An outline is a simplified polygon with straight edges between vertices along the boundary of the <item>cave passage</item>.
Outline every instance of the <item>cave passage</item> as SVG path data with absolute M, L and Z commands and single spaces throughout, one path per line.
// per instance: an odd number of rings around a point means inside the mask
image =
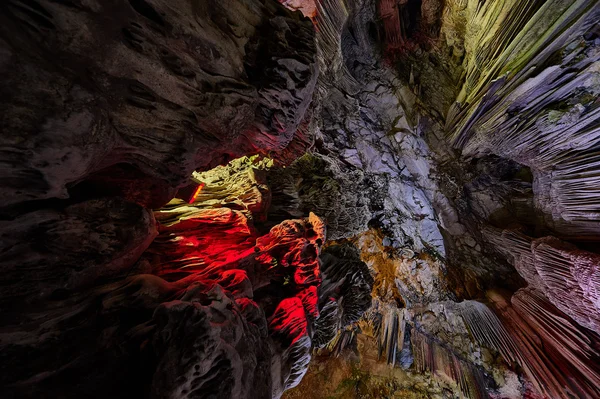
M 600 0 L 4 0 L 0 5 L 0 393 L 1 398 L 308 399 L 600 399 Z

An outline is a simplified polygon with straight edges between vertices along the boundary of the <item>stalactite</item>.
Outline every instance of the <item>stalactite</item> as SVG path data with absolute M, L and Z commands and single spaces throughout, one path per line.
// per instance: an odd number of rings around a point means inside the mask
M 491 295 L 503 318 L 507 329 L 513 336 L 521 355 L 519 362 L 529 377 L 535 384 L 537 390 L 554 398 L 568 398 L 568 392 L 579 397 L 595 397 L 599 394 L 600 368 L 598 368 L 598 335 L 584 329 L 580 325 L 598 333 L 600 324 L 600 309 L 598 305 L 598 272 L 600 265 L 600 255 L 580 250 L 575 246 L 552 237 L 533 239 L 516 231 L 506 230 L 502 231 L 489 229 L 485 235 L 515 266 L 528 283 L 530 287 L 518 291 L 511 299 L 513 311 L 508 303 L 497 294 Z
M 494 349 L 499 352 L 508 363 L 512 365 L 520 365 L 524 363 L 522 356 L 509 333 L 498 318 L 485 304 L 475 301 L 464 301 L 456 305 L 465 323 L 475 340 L 485 347 Z
M 510 305 L 510 296 L 506 296 L 497 292 L 488 292 L 487 294 L 504 325 L 511 334 L 522 355 L 524 362 L 521 366 L 527 376 L 532 382 L 536 390 L 553 398 L 563 398 L 563 383 L 561 375 L 550 360 L 549 360 L 545 351 L 541 350 L 541 343 L 536 333 L 520 316 Z
M 315 20 L 315 24 L 317 31 L 317 42 L 319 51 L 320 71 L 324 74 L 329 74 L 333 77 L 344 71 L 343 57 L 341 51 L 341 32 L 348 16 L 348 12 L 345 0 L 319 0 L 317 3 L 317 15 Z
M 383 0 L 379 2 L 379 11 L 380 15 L 383 20 L 384 29 L 386 34 L 386 44 L 392 48 L 399 48 L 402 46 L 406 39 L 402 32 L 402 22 L 400 18 L 400 14 L 398 8 L 402 4 L 407 2 L 400 0 Z
M 597 336 L 580 328 L 549 303 L 547 299 L 533 289 L 524 289 L 517 292 L 511 299 L 513 310 L 500 293 L 494 292 L 488 294 L 501 317 L 502 321 L 484 304 L 473 301 L 466 301 L 457 305 L 469 329 L 477 341 L 483 345 L 498 351 L 508 363 L 515 367 L 521 367 L 533 382 L 537 390 L 553 398 L 568 398 L 565 388 L 569 389 L 579 397 L 594 397 L 598 381 L 600 369 L 597 365 Z M 566 378 L 560 377 L 565 374 Z
M 499 252 L 515 267 L 517 271 L 527 282 L 531 286 L 543 291 L 545 290 L 545 284 L 541 279 L 536 269 L 531 248 L 532 238 L 525 235 L 518 230 L 510 229 L 503 230 L 494 228 L 488 226 L 483 229 L 483 234 L 487 241 L 493 244 L 495 249 Z
M 545 214 L 547 225 L 563 237 L 592 240 L 597 240 L 600 229 L 599 153 L 600 123 L 600 106 L 595 99 L 600 91 L 597 81 L 599 55 L 593 33 L 600 14 L 600 4 L 597 0 L 545 1 L 512 1 L 484 2 L 472 13 L 471 30 L 466 36 L 467 60 L 463 89 L 447 119 L 447 131 L 454 146 L 460 149 L 465 157 L 479 156 L 490 153 L 530 166 L 534 175 L 535 206 Z
M 349 14 L 349 0 L 316 0 L 316 16 L 313 20 L 315 25 L 319 67 L 319 81 L 317 87 L 316 99 L 323 99 L 330 95 L 330 89 L 337 86 L 352 93 L 356 81 L 348 70 L 344 61 L 342 45 L 342 33 L 346 25 Z M 320 113 L 321 104 L 319 100 L 315 108 L 317 114 Z
M 548 215 L 547 220 L 548 225 L 560 235 L 585 240 L 595 241 L 598 235 L 600 215 L 600 202 L 598 193 L 596 189 L 600 183 L 600 153 L 596 147 L 589 150 L 570 152 L 555 160 L 550 174 L 537 173 L 534 189 L 539 193 L 535 196 L 536 206 Z
M 460 128 L 452 131 L 453 138 L 460 147 L 464 147 L 469 135 L 475 133 L 472 126 L 477 119 L 489 120 L 497 116 L 490 107 L 498 107 L 502 105 L 501 100 L 511 100 L 529 90 L 543 96 L 544 90 L 535 90 L 535 86 L 524 84 L 528 76 L 535 76 L 531 67 L 549 58 L 551 54 L 565 45 L 567 41 L 585 32 L 595 22 L 598 11 L 594 9 L 595 0 L 560 2 L 556 0 L 546 1 L 521 2 L 516 0 L 505 0 L 497 2 L 488 2 L 480 3 L 471 15 L 470 31 L 466 36 L 466 43 L 468 58 L 465 85 L 456 103 L 467 106 L 461 112 L 458 106 L 449 114 L 448 121 L 455 126 L 460 119 Z M 510 80 L 493 81 L 504 76 L 510 73 Z M 498 89 L 502 92 L 503 97 L 499 97 Z M 523 85 L 520 90 L 516 90 L 519 85 Z
M 386 362 L 394 367 L 397 361 L 397 356 L 402 350 L 404 342 L 405 322 L 405 309 L 399 309 L 391 304 L 381 304 L 378 310 L 381 314 L 382 318 L 376 332 L 380 358 L 385 355 Z
M 600 374 L 598 345 L 600 337 L 596 334 L 580 327 L 553 305 L 542 295 L 534 289 L 526 288 L 518 291 L 509 301 L 507 295 L 497 292 L 488 292 L 488 296 L 513 339 L 518 349 L 522 363 L 520 364 L 538 391 L 552 398 L 569 398 L 573 396 L 585 398 L 594 398 L 600 395 Z
M 421 44 L 426 44 L 435 40 L 438 36 L 442 14 L 443 7 L 443 3 L 438 0 L 426 0 L 422 1 L 404 0 L 382 0 L 378 2 L 379 8 L 378 12 L 383 22 L 383 27 L 385 34 L 385 42 L 388 55 L 397 55 L 408 50 L 413 51 Z
M 578 250 L 578 248 L 552 237 L 535 240 L 532 245 L 535 267 L 546 286 L 544 293 L 554 305 L 567 314 L 582 326 L 600 333 L 600 304 L 598 296 L 600 267 L 600 255 Z
M 545 343 L 544 348 L 550 348 L 546 352 L 561 371 L 571 378 L 567 379 L 576 395 L 594 397 L 600 395 L 600 352 L 598 352 L 600 341 L 600 336 L 577 326 L 564 314 L 550 304 L 546 298 L 534 290 L 530 289 L 521 289 L 511 299 L 511 303 L 517 311 L 534 329 Z
M 488 228 L 485 236 L 494 244 L 498 251 L 504 254 L 530 286 L 540 291 L 559 309 L 567 314 L 579 324 L 596 332 L 600 332 L 600 305 L 598 293 L 598 273 L 600 269 L 600 255 L 580 250 L 575 246 L 553 237 L 533 239 L 516 231 L 508 230 L 502 231 Z
M 440 378 L 451 381 L 466 398 L 472 399 L 489 398 L 486 388 L 486 384 L 482 373 L 474 366 L 458 357 L 451 351 L 447 349 L 426 335 L 414 329 L 411 335 L 414 355 L 414 366 L 417 371 L 421 373 L 428 372 Z

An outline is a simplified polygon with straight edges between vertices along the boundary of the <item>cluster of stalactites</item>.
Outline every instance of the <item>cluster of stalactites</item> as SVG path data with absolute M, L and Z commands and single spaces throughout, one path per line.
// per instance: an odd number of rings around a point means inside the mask
M 343 30 L 349 15 L 349 0 L 278 0 L 284 5 L 293 10 L 300 10 L 306 16 L 311 18 L 315 25 L 320 77 L 319 94 L 323 96 L 327 95 L 327 86 L 339 80 L 346 84 L 351 84 L 355 82 L 344 63 L 344 58 L 342 52 L 342 42 L 341 38 Z
M 484 304 L 476 301 L 469 300 L 456 304 L 456 308 L 459 312 L 471 334 L 478 343 L 484 347 L 492 349 L 500 353 L 506 362 L 511 366 L 522 365 L 524 361 L 519 350 L 514 341 L 502 323 L 491 309 Z
M 448 114 L 447 125 L 450 142 L 466 156 L 479 156 L 490 153 L 524 164 L 532 169 L 534 176 L 535 206 L 545 215 L 548 226 L 565 237 L 584 237 L 589 240 L 596 240 L 600 231 L 600 116 L 600 103 L 595 100 L 600 92 L 599 75 L 600 48 L 597 43 L 597 22 L 600 17 L 600 4 L 597 0 L 587 1 L 507 1 L 485 2 L 473 13 L 467 36 L 466 81 L 454 107 Z
M 315 19 L 315 23 L 317 30 L 317 42 L 319 54 L 320 70 L 323 74 L 339 74 L 341 71 L 343 75 L 350 76 L 345 69 L 341 46 L 341 33 L 349 14 L 345 0 L 318 0 L 317 14 Z
M 412 363 L 412 358 L 410 344 L 407 340 L 410 334 L 407 328 L 407 310 L 404 308 L 399 308 L 395 303 L 384 301 L 377 297 L 373 298 L 371 307 L 365 312 L 355 328 L 349 328 L 338 333 L 328 346 L 337 356 L 349 345 L 354 341 L 357 331 L 368 336 L 372 336 L 376 339 L 379 359 L 386 362 L 392 366 L 399 365 L 404 368 L 408 368 Z
M 420 45 L 428 42 L 432 43 L 437 39 L 445 4 L 443 1 L 437 0 L 414 1 L 410 0 L 382 0 L 377 2 L 379 15 L 383 23 L 383 29 L 385 33 L 386 49 L 390 55 L 401 54 L 406 51 L 415 51 Z M 456 5 L 459 7 L 464 8 L 462 5 Z M 452 5 L 445 5 L 451 8 Z
M 319 2 L 319 0 L 279 0 L 283 5 L 292 10 L 298 10 L 302 12 L 305 17 L 311 18 L 315 18 L 317 13 L 317 5 Z
M 568 90 L 559 90 L 559 93 L 545 93 L 526 80 L 542 73 L 542 83 L 547 76 L 543 76 L 561 67 L 551 67 L 543 71 L 536 67 L 560 50 L 570 41 L 581 36 L 597 22 L 598 13 L 597 0 L 587 1 L 561 1 L 557 0 L 524 2 L 516 0 L 503 0 L 494 2 L 480 2 L 476 8 L 469 7 L 469 20 L 465 37 L 465 45 L 467 52 L 465 67 L 466 79 L 456 105 L 448 115 L 448 125 L 459 128 L 449 130 L 454 143 L 461 147 L 465 146 L 475 133 L 482 129 L 472 129 L 480 126 L 488 132 L 498 115 L 494 112 L 498 107 L 506 109 L 510 102 L 518 100 L 520 96 L 533 95 L 537 97 L 531 106 L 538 107 L 554 95 L 568 95 Z M 575 76 L 571 74 L 559 79 L 547 80 L 543 86 L 546 90 L 559 88 Z M 586 66 L 593 60 L 589 60 L 578 66 Z M 519 102 L 523 107 L 527 104 Z
M 555 306 L 582 326 L 594 331 L 600 334 L 600 255 L 580 250 L 573 245 L 552 237 L 534 239 L 514 230 L 501 230 L 489 228 L 483 231 L 488 240 L 495 245 L 498 251 L 505 255 L 531 287 L 544 294 Z
M 482 303 L 474 301 L 465 301 L 455 305 L 474 339 L 483 346 L 497 351 L 510 366 L 521 368 L 539 393 L 548 397 L 566 399 L 574 396 L 584 398 L 593 398 L 599 395 L 600 372 L 598 347 L 600 336 L 579 326 L 553 305 L 540 293 L 532 288 L 520 289 L 515 295 L 490 290 L 487 295 L 495 312 Z
M 411 339 L 413 347 L 415 370 L 421 373 L 428 372 L 440 379 L 454 383 L 458 389 L 466 398 L 473 399 L 480 399 L 489 398 L 486 388 L 486 384 L 483 375 L 480 370 L 469 362 L 460 358 L 452 351 L 446 348 L 430 337 L 414 329 L 411 334 Z
M 379 311 L 382 317 L 376 332 L 378 348 L 378 354 L 380 358 L 384 357 L 389 365 L 394 366 L 398 361 L 397 357 L 401 352 L 405 341 L 406 323 L 406 308 L 398 308 L 394 305 L 389 303 L 383 304 L 380 303 Z
M 512 296 L 493 291 L 487 293 L 506 329 L 502 330 L 503 336 L 508 331 L 518 351 L 512 354 L 538 391 L 547 397 L 565 399 L 573 397 L 594 398 L 600 396 L 600 355 L 597 348 L 600 343 L 600 336 L 579 326 L 553 305 L 540 293 L 531 287 L 520 290 Z M 498 335 L 493 324 L 481 326 L 492 335 Z M 512 351 L 512 347 L 506 347 L 505 350 Z
M 374 304 L 359 324 L 363 333 L 374 336 L 377 341 L 379 358 L 392 366 L 399 366 L 405 369 L 411 368 L 419 373 L 428 372 L 439 381 L 454 387 L 465 397 L 475 399 L 488 397 L 486 382 L 481 371 L 473 364 L 455 353 L 453 349 L 443 345 L 418 327 L 413 327 L 414 323 L 411 311 L 404 308 L 399 308 L 395 303 L 385 302 L 374 300 Z M 464 309 L 481 306 L 489 312 L 484 316 L 492 319 L 502 328 L 500 322 L 483 304 L 474 302 L 470 303 L 453 304 L 452 306 L 463 318 L 466 325 L 475 320 L 475 316 Z M 486 334 L 476 330 L 476 339 L 483 345 L 494 349 L 499 346 L 496 342 L 497 338 L 482 339 Z M 353 331 L 346 331 L 335 340 L 338 347 L 351 342 Z
M 548 397 L 566 399 L 573 395 L 584 398 L 597 397 L 600 393 L 600 355 L 598 351 L 600 340 L 598 335 L 579 326 L 535 289 L 529 288 L 520 290 L 511 297 L 495 291 L 487 292 L 494 311 L 481 302 L 469 301 L 448 304 L 454 312 L 460 316 L 475 342 L 484 347 L 498 352 L 510 367 L 522 369 L 535 390 Z M 377 306 L 379 318 L 370 321 L 376 325 L 375 334 L 378 340 L 380 355 L 385 355 L 390 364 L 395 364 L 397 355 L 406 350 L 405 336 L 409 336 L 410 348 L 414 361 L 414 370 L 420 373 L 429 372 L 437 379 L 455 384 L 458 390 L 467 398 L 488 398 L 486 382 L 481 371 L 473 364 L 419 328 L 408 328 L 412 323 L 409 312 L 391 307 Z
M 497 348 L 507 360 L 513 360 L 520 365 L 539 392 L 552 398 L 585 397 L 599 397 L 600 375 L 598 346 L 600 342 L 600 304 L 599 289 L 600 255 L 580 250 L 576 246 L 553 237 L 531 238 L 517 230 L 502 230 L 488 227 L 484 231 L 484 236 L 512 264 L 528 284 L 527 288 L 519 290 L 512 297 L 495 292 L 488 294 L 505 327 L 500 329 L 495 321 L 490 322 L 488 318 L 479 316 L 484 330 L 498 341 L 505 338 L 507 330 L 516 346 L 503 344 Z

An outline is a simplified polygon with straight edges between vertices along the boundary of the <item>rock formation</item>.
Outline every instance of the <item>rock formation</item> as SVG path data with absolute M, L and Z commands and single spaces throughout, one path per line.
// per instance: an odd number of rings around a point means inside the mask
M 11 0 L 2 5 L 2 98 L 4 137 L 2 206 L 28 201 L 68 197 L 68 187 L 84 180 L 89 175 L 120 164 L 130 165 L 144 177 L 175 187 L 185 184 L 193 170 L 209 168 L 245 154 L 284 150 L 291 141 L 311 100 L 317 75 L 313 27 L 304 19 L 272 1 L 236 1 L 230 4 L 213 1 L 192 2 L 185 0 L 174 2 L 137 0 L 116 2 L 112 6 L 100 1 L 31 1 Z

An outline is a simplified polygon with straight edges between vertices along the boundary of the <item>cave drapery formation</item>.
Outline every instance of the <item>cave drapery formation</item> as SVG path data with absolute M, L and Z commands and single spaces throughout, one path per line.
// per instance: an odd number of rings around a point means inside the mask
M 5 0 L 0 5 L 0 268 L 0 396 L 8 398 L 397 398 L 600 399 L 600 0 Z

